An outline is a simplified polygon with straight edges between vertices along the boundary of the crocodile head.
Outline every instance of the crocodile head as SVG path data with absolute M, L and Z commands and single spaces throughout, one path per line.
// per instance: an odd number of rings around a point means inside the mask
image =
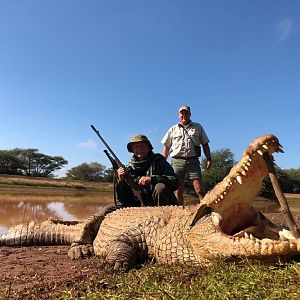
M 242 158 L 238 164 L 234 166 L 228 175 L 205 196 L 191 224 L 191 229 L 189 235 L 189 239 L 196 254 L 207 260 L 214 260 L 218 257 L 228 257 L 243 256 L 257 258 L 268 258 L 280 255 L 288 255 L 300 252 L 300 241 L 294 237 L 290 231 L 276 225 L 265 218 L 253 205 L 254 201 L 261 191 L 263 180 L 268 174 L 268 170 L 263 156 L 268 155 L 273 160 L 272 154 L 275 152 L 283 152 L 280 144 L 276 136 L 270 134 L 261 136 L 250 143 L 244 152 Z

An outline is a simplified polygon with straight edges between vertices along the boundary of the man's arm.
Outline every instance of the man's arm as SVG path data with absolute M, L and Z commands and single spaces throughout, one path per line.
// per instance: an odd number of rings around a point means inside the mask
M 174 191 L 178 189 L 179 182 L 174 170 L 164 157 L 160 155 L 158 153 L 157 156 L 159 155 L 160 157 L 161 158 L 155 160 L 155 165 L 154 170 L 155 168 L 155 173 L 151 175 L 151 184 L 155 185 L 158 183 L 163 183 L 172 191 Z
M 170 149 L 169 147 L 164 146 L 163 148 L 162 155 L 167 159 L 169 155 Z
M 206 157 L 207 161 L 206 165 L 206 169 L 209 169 L 210 168 L 212 164 L 211 155 L 210 148 L 208 143 L 207 143 L 203 145 L 202 145 L 204 153 Z

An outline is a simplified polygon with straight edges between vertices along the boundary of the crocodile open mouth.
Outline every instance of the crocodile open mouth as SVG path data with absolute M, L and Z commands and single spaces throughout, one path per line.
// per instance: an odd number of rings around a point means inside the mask
M 244 152 L 242 158 L 238 164 L 234 166 L 228 175 L 205 196 L 200 206 L 198 213 L 195 217 L 195 221 L 208 213 L 207 208 L 210 208 L 211 215 L 213 223 L 222 233 L 231 238 L 240 238 L 281 241 L 294 238 L 291 232 L 274 224 L 254 208 L 253 203 L 261 191 L 263 180 L 268 174 L 268 170 L 265 159 L 266 155 L 270 157 L 270 160 L 274 160 L 272 154 L 275 152 L 283 152 L 282 147 L 277 138 L 272 134 L 262 136 L 250 143 Z
M 231 222 L 231 219 L 225 221 L 219 213 L 212 212 L 211 216 L 213 224 L 224 234 L 231 238 L 236 238 L 257 239 L 265 241 L 284 241 L 294 239 L 292 233 L 283 226 L 275 225 L 262 214 L 254 209 L 251 214 L 250 212 L 245 218 L 241 218 L 238 223 L 234 222 Z

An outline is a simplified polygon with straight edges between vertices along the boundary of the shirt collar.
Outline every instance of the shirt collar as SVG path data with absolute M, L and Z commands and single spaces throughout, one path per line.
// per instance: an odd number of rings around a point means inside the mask
M 179 122 L 178 125 L 180 127 L 189 127 L 195 125 L 195 124 L 191 119 L 190 122 L 186 125 L 185 126 L 183 125 Z

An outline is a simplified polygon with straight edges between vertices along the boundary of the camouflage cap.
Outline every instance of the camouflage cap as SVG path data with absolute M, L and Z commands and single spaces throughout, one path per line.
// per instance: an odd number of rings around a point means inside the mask
M 132 136 L 130 141 L 127 145 L 127 148 L 129 152 L 133 152 L 132 146 L 134 143 L 141 142 L 145 142 L 150 146 L 150 150 L 154 149 L 153 148 L 152 145 L 146 136 L 142 134 L 139 134 Z

